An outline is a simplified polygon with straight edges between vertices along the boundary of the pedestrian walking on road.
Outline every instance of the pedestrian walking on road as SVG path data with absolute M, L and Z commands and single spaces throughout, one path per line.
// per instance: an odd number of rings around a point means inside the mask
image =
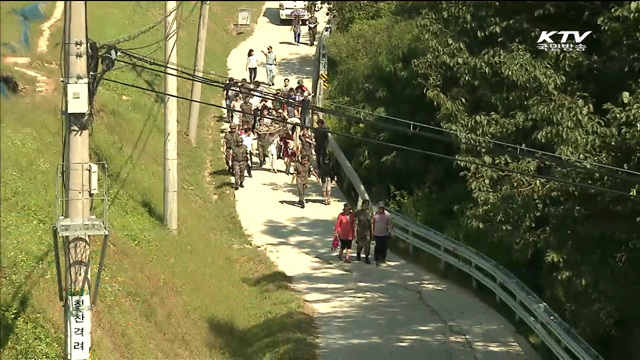
M 352 212 L 351 205 L 346 202 L 343 206 L 343 211 L 339 214 L 335 225 L 334 236 L 338 237 L 340 244 L 340 250 L 338 256 L 339 260 L 349 263 L 351 262 L 350 256 L 351 252 L 354 235 L 354 215 Z M 343 257 L 343 252 L 346 255 Z
M 236 145 L 237 139 L 241 137 L 237 131 L 237 124 L 230 124 L 230 130 L 224 135 L 223 142 L 223 152 L 225 155 L 225 162 L 227 166 L 229 174 L 233 174 L 232 150 Z
M 318 164 L 325 156 L 328 143 L 328 130 L 325 126 L 323 119 L 317 119 L 317 127 L 313 129 L 313 135 L 315 143 L 314 150 Z
M 311 166 L 309 157 L 303 157 L 300 161 L 295 163 L 294 174 L 291 183 L 293 184 L 294 180 L 297 181 L 297 187 L 299 199 L 298 203 L 304 210 L 305 206 L 305 194 L 309 181 L 309 174 L 314 175 L 317 180 L 320 181 L 319 177 L 315 171 Z
M 315 12 L 312 12 L 311 15 L 307 21 L 309 38 L 309 45 L 312 46 L 315 44 L 315 40 L 317 35 L 318 20 L 316 16 L 315 17 Z
M 270 86 L 274 86 L 275 73 L 274 72 L 277 65 L 277 57 L 273 51 L 272 46 L 267 46 L 267 52 L 262 51 L 266 58 L 266 69 L 267 81 Z
M 333 182 L 337 180 L 336 174 L 334 170 L 333 162 L 331 158 L 327 153 L 323 158 L 317 158 L 319 174 L 321 180 L 322 186 L 322 193 L 324 201 L 323 204 L 326 205 L 330 205 L 331 201 L 331 190 Z
M 380 202 L 377 206 L 377 212 L 372 216 L 371 229 L 376 245 L 374 251 L 374 256 L 377 266 L 386 262 L 389 239 L 394 235 L 393 224 L 389 212 L 385 210 L 385 206 L 384 202 Z
M 234 173 L 234 178 L 235 180 L 234 187 L 237 191 L 240 187 L 244 187 L 244 177 L 245 165 L 248 159 L 248 155 L 242 139 L 239 136 L 236 140 L 236 144 L 232 150 L 232 158 Z
M 284 86 L 280 89 L 281 91 L 282 96 L 286 98 L 289 94 L 289 93 L 292 88 L 290 85 L 290 81 L 289 78 L 285 78 L 283 81 Z
M 264 123 L 264 118 L 258 118 L 258 125 L 256 126 L 255 133 L 258 141 L 257 146 L 259 162 L 259 167 L 261 167 L 266 163 L 265 159 L 268 154 L 268 147 L 269 143 L 267 143 L 268 138 L 270 131 L 269 127 Z
M 252 99 L 248 96 L 245 96 L 244 101 L 240 106 L 242 113 L 242 128 L 253 128 L 254 121 L 253 120 L 253 106 L 250 101 Z
M 294 138 L 291 132 L 285 129 L 285 133 L 280 139 L 280 143 L 282 147 L 282 157 L 284 161 L 285 165 L 285 174 L 290 176 L 290 169 L 293 162 L 297 156 L 297 152 L 295 151 L 295 147 Z
M 357 249 L 357 260 L 361 261 L 362 252 L 364 249 L 365 261 L 366 264 L 370 264 L 370 259 L 369 259 L 371 247 L 371 229 L 372 213 L 370 209 L 370 201 L 365 198 L 362 202 L 361 206 L 355 213 L 355 236 Z
M 249 83 L 253 83 L 255 80 L 257 76 L 257 71 L 258 61 L 254 54 L 254 49 L 249 49 L 247 57 L 246 70 L 248 70 L 249 74 Z
M 270 168 L 273 173 L 277 173 L 277 171 L 275 167 L 275 165 L 277 158 L 277 151 L 278 137 L 279 137 L 278 133 L 271 133 L 267 138 L 268 143 L 269 141 L 268 150 L 268 156 Z
M 247 152 L 247 158 L 246 169 L 248 177 L 252 178 L 252 165 L 253 153 L 252 148 L 255 137 L 252 132 L 251 128 L 245 128 L 242 137 L 242 142 Z
M 232 114 L 231 122 L 237 126 L 239 126 L 241 122 L 242 111 L 241 106 L 243 102 L 239 93 L 236 93 L 233 101 L 231 102 Z
M 223 95 L 225 99 L 225 103 L 227 111 L 227 121 L 232 123 L 233 114 L 232 107 L 232 103 L 235 97 L 238 92 L 237 85 L 233 77 L 229 77 L 228 82 L 224 86 L 223 91 Z
M 295 15 L 292 25 L 291 30 L 294 34 L 294 43 L 297 47 L 298 46 L 300 45 L 301 33 L 301 20 L 299 15 Z

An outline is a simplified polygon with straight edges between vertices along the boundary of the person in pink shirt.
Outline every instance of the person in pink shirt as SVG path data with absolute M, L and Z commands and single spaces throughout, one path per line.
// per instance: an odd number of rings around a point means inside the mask
M 343 207 L 343 211 L 338 216 L 335 227 L 334 236 L 338 237 L 340 244 L 340 250 L 338 255 L 339 259 L 349 263 L 351 262 L 350 256 L 351 252 L 354 235 L 354 215 L 351 206 L 346 202 Z M 346 249 L 346 253 L 343 259 L 343 253 Z

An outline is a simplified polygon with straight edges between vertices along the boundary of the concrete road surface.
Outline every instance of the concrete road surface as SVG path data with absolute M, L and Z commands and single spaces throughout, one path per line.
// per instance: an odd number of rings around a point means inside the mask
M 449 284 L 417 267 L 401 260 L 393 254 L 389 255 L 388 264 L 380 267 L 356 262 L 350 264 L 342 263 L 329 251 L 335 219 L 342 208 L 343 195 L 334 189 L 332 205 L 322 205 L 319 183 L 313 183 L 310 190 L 310 201 L 304 210 L 297 206 L 297 196 L 290 177 L 284 174 L 284 164 L 279 160 L 277 175 L 261 169 L 254 169 L 252 178 L 246 178 L 245 187 L 236 191 L 237 209 L 243 226 L 255 245 L 263 248 L 280 269 L 293 278 L 293 285 L 314 308 L 319 332 L 319 355 L 325 359 L 530 359 L 538 357 L 517 334 L 508 322 L 469 292 Z M 228 58 L 229 75 L 238 78 L 248 77 L 245 67 L 247 51 L 252 47 L 261 56 L 260 50 L 272 45 L 280 61 L 275 86 L 281 87 L 283 77 L 290 77 L 292 85 L 300 77 L 309 86 L 316 68 L 315 47 L 292 45 L 293 37 L 288 25 L 278 25 L 278 2 L 267 2 L 253 35 L 235 49 Z M 258 70 L 258 80 L 267 81 L 263 64 Z M 322 10 L 320 31 L 326 20 Z M 306 29 L 301 40 L 307 41 Z

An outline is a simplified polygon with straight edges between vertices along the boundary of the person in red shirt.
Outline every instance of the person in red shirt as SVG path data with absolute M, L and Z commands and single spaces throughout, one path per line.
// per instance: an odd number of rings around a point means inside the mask
M 334 236 L 338 237 L 340 244 L 340 250 L 338 255 L 339 259 L 349 263 L 351 262 L 350 256 L 351 252 L 354 235 L 354 215 L 351 206 L 346 202 L 343 207 L 343 211 L 338 216 L 335 227 Z M 346 253 L 343 259 L 343 253 L 346 249 Z

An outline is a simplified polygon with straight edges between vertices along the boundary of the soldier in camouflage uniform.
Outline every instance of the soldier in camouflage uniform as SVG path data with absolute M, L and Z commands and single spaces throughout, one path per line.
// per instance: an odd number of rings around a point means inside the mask
M 313 150 L 315 143 L 313 139 L 312 134 L 310 133 L 308 128 L 303 128 L 300 135 L 300 157 L 307 157 L 311 159 L 313 154 Z
M 227 166 L 229 174 L 233 175 L 233 165 L 231 159 L 232 148 L 235 147 L 236 139 L 240 137 L 239 133 L 237 131 L 237 124 L 231 124 L 230 129 L 224 136 L 223 141 L 224 149 L 223 153 L 225 154 L 225 162 Z
M 235 180 L 234 188 L 237 190 L 241 187 L 244 187 L 243 183 L 244 181 L 244 175 L 248 161 L 248 153 L 243 143 L 242 139 L 239 136 L 236 140 L 235 145 L 232 149 L 232 156 L 233 168 Z
M 370 210 L 370 201 L 365 199 L 362 202 L 361 208 L 354 213 L 355 237 L 357 248 L 357 260 L 361 262 L 361 253 L 364 248 L 365 263 L 370 264 L 369 255 L 370 257 L 371 243 L 371 225 L 372 213 Z
M 300 161 L 295 163 L 294 168 L 294 174 L 291 183 L 293 183 L 295 179 L 297 183 L 297 187 L 299 198 L 298 204 L 304 209 L 305 207 L 305 192 L 309 182 L 309 176 L 310 174 L 314 175 L 317 180 L 320 181 L 319 177 L 312 167 L 310 163 L 310 158 L 303 156 Z
M 264 118 L 258 118 L 258 124 L 256 127 L 255 131 L 258 140 L 257 145 L 258 155 L 260 167 L 262 167 L 265 163 L 265 158 L 268 151 L 268 147 L 267 138 L 270 132 L 269 126 L 264 123 Z

